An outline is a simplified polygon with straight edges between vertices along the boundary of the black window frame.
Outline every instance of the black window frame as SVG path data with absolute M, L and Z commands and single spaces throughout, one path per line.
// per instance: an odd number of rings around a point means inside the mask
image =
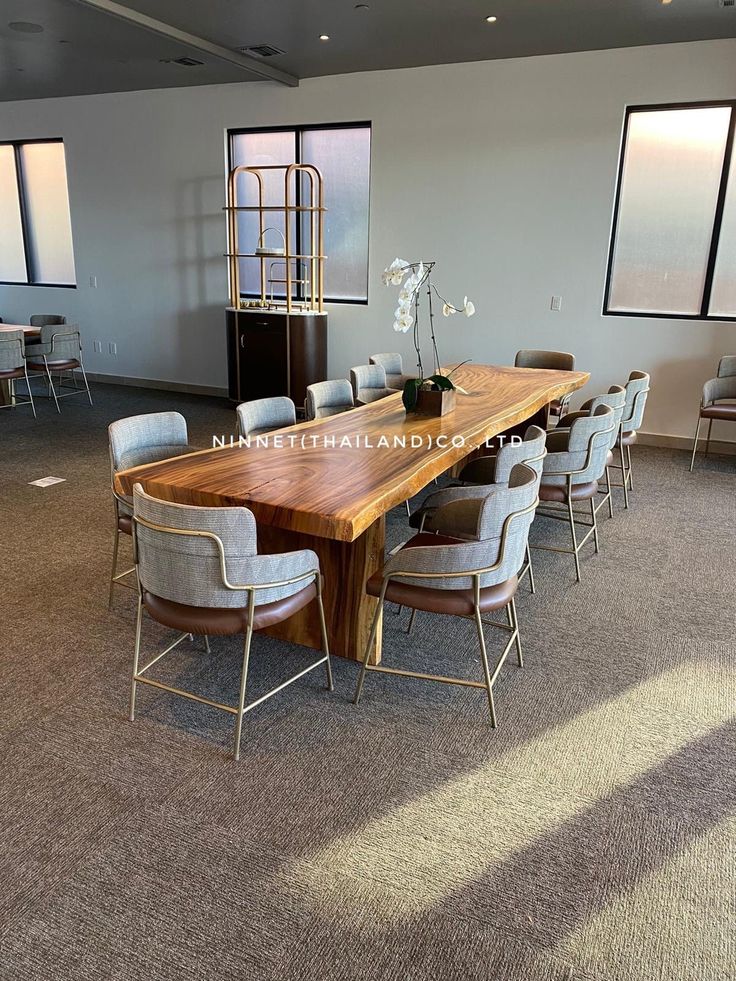
M 77 289 L 79 284 L 39 282 L 35 280 L 35 271 L 29 244 L 30 233 L 28 225 L 28 210 L 21 149 L 24 146 L 37 144 L 58 143 L 64 144 L 63 137 L 39 138 L 17 140 L 0 140 L 0 146 L 12 146 L 14 150 L 16 176 L 21 222 L 21 228 L 26 269 L 26 281 L 11 280 L 0 280 L 0 285 L 15 286 L 22 286 L 59 289 Z M 72 232 L 72 251 L 73 249 L 73 230 Z
M 724 208 L 736 132 L 736 100 L 719 100 L 627 106 L 625 110 L 612 222 L 607 263 L 602 316 L 717 322 L 736 322 L 736 316 L 709 314 L 709 309 L 723 217 Z M 611 310 L 609 304 L 615 245 L 618 228 L 624 167 L 629 134 L 629 124 L 631 115 L 638 112 L 725 107 L 731 108 L 731 116 L 727 135 L 707 262 L 700 312 L 693 314 L 680 314 L 649 311 L 644 312 Z
M 227 128 L 227 156 L 228 174 L 233 168 L 233 136 L 293 131 L 295 162 L 301 163 L 301 134 L 308 131 L 352 129 L 368 129 L 370 133 L 369 178 L 368 189 L 368 238 L 366 254 L 366 298 L 334 298 L 325 294 L 324 303 L 364 306 L 368 305 L 370 274 L 370 209 L 371 187 L 372 125 L 371 121 L 349 121 L 349 122 L 310 124 L 290 124 L 267 126 Z M 302 234 L 301 221 L 296 221 L 296 253 L 301 254 L 301 238 Z M 294 300 L 299 303 L 307 299 L 302 284 L 298 284 Z M 301 192 L 300 181 L 296 181 L 295 203 L 299 206 Z M 261 294 L 241 291 L 240 296 L 245 299 L 257 298 Z

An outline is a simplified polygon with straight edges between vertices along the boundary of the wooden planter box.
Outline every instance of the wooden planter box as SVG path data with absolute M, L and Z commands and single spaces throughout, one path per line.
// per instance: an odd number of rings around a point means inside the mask
M 433 416 L 442 416 L 454 410 L 456 406 L 456 393 L 454 389 L 444 390 L 426 390 L 420 389 L 417 393 L 417 399 L 414 411 L 418 414 Z

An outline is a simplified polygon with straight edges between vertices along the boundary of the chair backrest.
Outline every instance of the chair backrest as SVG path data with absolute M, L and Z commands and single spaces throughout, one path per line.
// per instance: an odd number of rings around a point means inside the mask
M 719 378 L 726 377 L 736 376 L 736 355 L 728 355 L 721 358 L 718 365 L 717 375 Z
M 569 474 L 573 485 L 588 483 L 601 478 L 605 469 L 611 442 L 611 434 L 616 432 L 614 411 L 608 404 L 601 404 L 589 414 L 579 416 L 572 421 L 569 430 L 550 432 L 547 437 L 547 455 L 544 461 L 543 482 L 547 485 L 565 485 Z
M 385 566 L 386 572 L 444 573 L 448 578 L 404 579 L 414 585 L 453 590 L 473 588 L 473 577 L 469 574 L 484 568 L 490 570 L 479 575 L 481 588 L 505 582 L 517 574 L 524 561 L 529 530 L 538 499 L 540 476 L 528 466 L 519 463 L 512 470 L 508 484 L 488 485 L 486 494 L 477 499 L 478 515 L 476 539 L 460 543 L 405 548 L 393 554 Z
M 24 336 L 23 331 L 4 331 L 0 332 L 0 371 L 11 371 L 24 367 Z
M 78 324 L 62 324 L 48 323 L 41 326 L 41 345 L 43 352 L 49 361 L 72 360 L 79 360 L 81 356 L 81 339 Z
M 346 379 L 338 379 L 319 382 L 307 386 L 306 393 L 305 410 L 307 419 L 310 420 L 334 415 L 348 410 L 354 407 L 353 392 L 350 382 Z
M 609 449 L 612 449 L 616 442 L 622 417 L 624 412 L 626 401 L 626 389 L 618 384 L 610 387 L 608 393 L 599 395 L 590 399 L 586 404 L 590 414 L 594 414 L 600 405 L 605 405 L 611 407 L 614 413 L 614 428 L 609 440 Z
M 242 403 L 236 407 L 240 435 L 245 437 L 260 435 L 296 424 L 296 411 L 294 402 L 286 396 L 275 396 Z
M 380 353 L 369 356 L 369 364 L 381 365 L 384 369 L 386 374 L 386 383 L 388 387 L 401 388 L 404 382 L 402 357 L 400 353 Z
M 524 349 L 517 352 L 515 360 L 515 367 L 536 368 L 573 371 L 575 367 L 575 356 L 571 353 L 530 349 Z
M 631 372 L 625 387 L 626 391 L 626 401 L 621 421 L 621 425 L 625 433 L 638 431 L 642 425 L 644 412 L 650 385 L 650 375 L 645 372 L 636 370 Z
M 541 475 L 542 471 L 543 461 L 546 451 L 545 447 L 546 433 L 541 427 L 533 425 L 528 427 L 521 442 L 505 442 L 500 448 L 496 456 L 494 479 L 496 483 L 508 482 L 513 467 L 519 464 L 526 464 L 537 473 Z
M 139 415 L 120 419 L 110 424 L 108 428 L 111 467 L 113 473 L 148 463 L 156 462 L 179 455 L 188 448 L 188 437 L 186 420 L 179 412 L 167 411 Z
M 51 325 L 62 325 L 66 324 L 66 317 L 61 315 L 49 314 L 39 314 L 30 316 L 29 321 L 30 325 L 38 328 Z
M 136 562 L 142 589 L 164 599 L 201 608 L 243 608 L 249 604 L 248 586 L 281 582 L 312 568 L 318 575 L 319 563 L 316 554 L 308 550 L 272 555 L 258 555 L 256 521 L 251 511 L 243 507 L 197 507 L 161 501 L 145 493 L 140 484 L 135 484 L 133 497 L 134 531 Z M 258 606 L 288 597 L 304 588 L 309 582 L 302 579 L 298 582 L 255 590 L 254 605 Z M 183 531 L 206 534 L 176 534 Z
M 374 364 L 356 366 L 350 369 L 350 380 L 355 401 L 371 401 L 371 392 L 385 390 L 387 386 L 386 371 L 382 365 Z

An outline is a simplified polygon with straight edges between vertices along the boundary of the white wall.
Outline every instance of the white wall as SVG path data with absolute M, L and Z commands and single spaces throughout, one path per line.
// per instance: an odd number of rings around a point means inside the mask
M 225 387 L 224 309 L 227 293 L 223 213 L 224 133 L 228 127 L 371 119 L 373 124 L 369 305 L 330 308 L 329 371 L 336 377 L 375 350 L 403 349 L 411 363 L 410 339 L 391 330 L 396 292 L 382 288 L 379 271 L 395 256 L 438 259 L 437 283 L 455 298 L 467 294 L 476 302 L 477 316 L 440 322 L 442 358 L 508 363 L 519 346 L 574 350 L 580 367 L 592 371 L 591 392 L 625 379 L 632 367 L 651 371 L 654 384 L 645 428 L 651 432 L 690 435 L 701 385 L 722 353 L 736 352 L 736 324 L 602 317 L 600 313 L 621 127 L 625 104 L 736 98 L 736 39 L 311 79 L 296 89 L 253 83 L 0 104 L 0 139 L 63 136 L 66 145 L 78 283 L 77 291 L 0 286 L 0 315 L 7 321 L 24 321 L 33 312 L 61 311 L 82 324 L 91 371 Z M 93 353 L 91 340 L 118 344 L 118 358 Z M 563 311 L 550 312 L 551 294 L 563 295 Z M 89 276 L 97 276 L 98 290 L 89 288 Z

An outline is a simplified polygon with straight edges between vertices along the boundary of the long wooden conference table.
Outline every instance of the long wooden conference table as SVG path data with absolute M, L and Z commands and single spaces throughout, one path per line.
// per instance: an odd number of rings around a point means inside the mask
M 399 394 L 335 416 L 303 423 L 269 434 L 269 446 L 225 446 L 127 470 L 116 475 L 117 492 L 130 496 L 135 482 L 156 498 L 199 506 L 247 506 L 257 520 L 259 551 L 269 553 L 311 548 L 318 554 L 323 575 L 326 615 L 331 653 L 356 660 L 363 656 L 377 599 L 366 595 L 365 583 L 384 563 L 385 514 L 482 446 L 488 439 L 533 416 L 547 404 L 584 386 L 589 373 L 465 364 L 452 377 L 468 394 L 457 393 L 457 409 L 441 418 L 406 414 Z M 265 632 L 317 649 L 321 646 L 316 604 L 311 604 L 295 616 Z M 372 660 L 380 660 L 380 629 Z

